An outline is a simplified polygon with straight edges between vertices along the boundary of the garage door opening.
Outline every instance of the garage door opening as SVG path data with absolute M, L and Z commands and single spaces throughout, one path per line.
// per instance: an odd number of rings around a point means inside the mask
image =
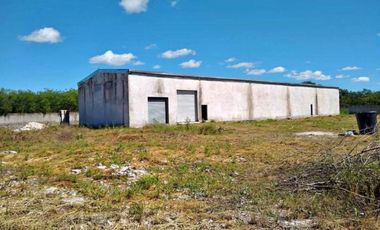
M 148 97 L 148 123 L 151 124 L 162 124 L 169 123 L 168 110 L 168 98 L 160 97 Z
M 198 120 L 197 117 L 197 91 L 192 91 L 178 90 L 177 93 L 177 122 L 194 122 Z

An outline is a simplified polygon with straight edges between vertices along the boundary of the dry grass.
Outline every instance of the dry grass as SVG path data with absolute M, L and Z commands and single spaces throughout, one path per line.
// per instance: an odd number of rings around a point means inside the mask
M 233 229 L 268 228 L 281 228 L 284 221 L 311 219 L 315 228 L 343 229 L 354 228 L 376 229 L 380 227 L 375 215 L 360 209 L 334 192 L 320 193 L 301 192 L 293 193 L 276 186 L 280 178 L 301 165 L 317 160 L 323 152 L 340 142 L 342 138 L 322 137 L 315 138 L 295 137 L 294 132 L 321 131 L 340 132 L 357 127 L 353 116 L 336 116 L 293 120 L 220 123 L 174 126 L 150 126 L 142 129 L 110 128 L 93 130 L 85 128 L 52 126 L 44 130 L 16 133 L 6 129 L 0 129 L 0 150 L 16 150 L 19 154 L 11 155 L 0 154 L 0 229 L 81 228 L 110 228 L 114 229 L 133 228 L 165 228 L 212 229 L 229 228 Z M 113 164 L 130 166 L 146 170 L 150 173 L 133 182 L 124 176 L 116 176 L 106 170 L 96 169 L 99 163 L 108 167 Z M 359 143 L 358 149 L 376 137 L 354 137 L 344 139 L 341 145 L 331 150 L 331 154 L 343 154 Z M 63 199 L 73 193 L 85 200 L 83 204 L 65 204 Z M 45 190 L 53 186 L 60 190 L 54 194 L 46 194 Z M 81 173 L 75 175 L 71 169 L 81 169 Z

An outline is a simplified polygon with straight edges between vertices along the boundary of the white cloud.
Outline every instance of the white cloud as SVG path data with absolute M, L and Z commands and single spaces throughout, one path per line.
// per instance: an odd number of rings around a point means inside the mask
M 162 67 L 159 65 L 155 65 L 154 64 L 153 69 L 160 69 Z
M 246 73 L 248 75 L 256 75 L 256 76 L 265 74 L 266 73 L 268 72 L 264 69 L 250 69 L 252 70 L 247 70 Z
M 249 62 L 241 62 L 239 63 L 227 66 L 227 68 L 231 68 L 235 69 L 244 68 L 249 69 L 254 67 L 255 63 Z
M 120 3 L 120 4 L 126 11 L 127 12 L 131 14 L 134 13 L 139 13 L 147 11 L 147 7 L 148 7 L 149 0 L 121 0 Z
M 284 67 L 280 66 L 276 67 L 275 67 L 268 71 L 268 73 L 284 73 L 286 70 Z
M 352 81 L 357 82 L 369 82 L 370 80 L 370 78 L 365 76 L 360 76 L 362 77 L 352 78 Z
M 169 50 L 161 54 L 163 55 L 160 55 L 164 58 L 168 59 L 172 59 L 177 58 L 183 56 L 192 55 L 196 55 L 196 52 L 193 50 L 185 48 L 177 50 L 174 51 L 170 50 Z
M 170 3 L 171 6 L 174 7 L 178 4 L 179 0 L 172 0 Z
M 338 79 L 342 79 L 350 77 L 348 75 L 340 74 L 338 75 L 336 75 L 335 78 Z
M 180 66 L 183 68 L 199 68 L 201 66 L 202 62 L 203 61 L 197 61 L 193 59 L 190 60 L 186 62 L 181 63 Z
M 227 59 L 226 58 L 225 63 L 231 63 L 236 61 L 237 59 L 235 57 L 231 57 Z
M 354 71 L 359 70 L 362 68 L 355 66 L 348 66 L 344 67 L 340 70 L 345 71 Z
M 133 65 L 138 66 L 145 65 L 145 63 L 141 61 L 135 61 L 133 64 Z
M 148 45 L 143 49 L 148 50 L 154 49 L 158 47 L 156 44 L 150 44 Z
M 46 27 L 38 30 L 33 31 L 31 34 L 23 36 L 22 35 L 19 39 L 23 41 L 31 42 L 44 43 L 57 43 L 61 41 L 62 41 L 62 39 L 59 31 L 51 27 Z
M 285 76 L 299 80 L 330 80 L 331 78 L 331 76 L 330 75 L 326 75 L 321 71 L 315 71 L 307 70 L 303 72 L 292 71 L 288 74 Z
M 89 59 L 89 62 L 92 64 L 104 64 L 108 65 L 119 66 L 127 64 L 131 62 L 138 57 L 134 56 L 132 53 L 116 54 L 115 54 L 110 50 L 101 55 L 95 56 Z

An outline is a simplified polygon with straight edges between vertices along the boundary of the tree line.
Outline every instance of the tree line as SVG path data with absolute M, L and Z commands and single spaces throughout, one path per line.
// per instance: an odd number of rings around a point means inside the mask
M 43 91 L 37 92 L 26 90 L 12 90 L 0 89 L 0 115 L 5 115 L 9 113 L 46 113 L 57 112 L 63 109 L 74 111 L 78 111 L 78 95 L 77 90 L 73 89 L 62 91 L 52 90 L 48 89 Z M 373 91 L 366 89 L 359 91 L 340 90 L 340 105 L 342 110 L 346 110 L 350 105 L 380 105 L 380 91 Z
M 380 105 L 380 91 L 373 91 L 366 89 L 365 89 L 361 91 L 351 91 L 343 89 L 344 90 L 340 90 L 340 103 L 341 109 L 347 109 L 349 106 L 354 105 Z
M 62 109 L 74 111 L 78 111 L 78 104 L 77 100 L 78 96 L 77 90 L 73 89 L 68 90 L 64 91 L 60 91 L 47 89 L 43 91 L 37 92 L 26 90 L 14 90 L 0 89 L 0 115 L 5 115 L 9 113 L 45 113 L 57 112 Z

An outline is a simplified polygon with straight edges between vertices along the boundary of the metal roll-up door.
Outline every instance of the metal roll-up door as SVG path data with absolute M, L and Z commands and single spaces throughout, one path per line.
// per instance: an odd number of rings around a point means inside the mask
M 150 124 L 167 123 L 168 123 L 167 108 L 168 101 L 167 98 L 148 98 L 148 121 Z
M 180 90 L 182 91 L 177 91 L 177 122 L 193 122 L 197 120 L 196 117 L 197 116 L 196 99 L 197 96 L 196 91 L 184 91 Z

